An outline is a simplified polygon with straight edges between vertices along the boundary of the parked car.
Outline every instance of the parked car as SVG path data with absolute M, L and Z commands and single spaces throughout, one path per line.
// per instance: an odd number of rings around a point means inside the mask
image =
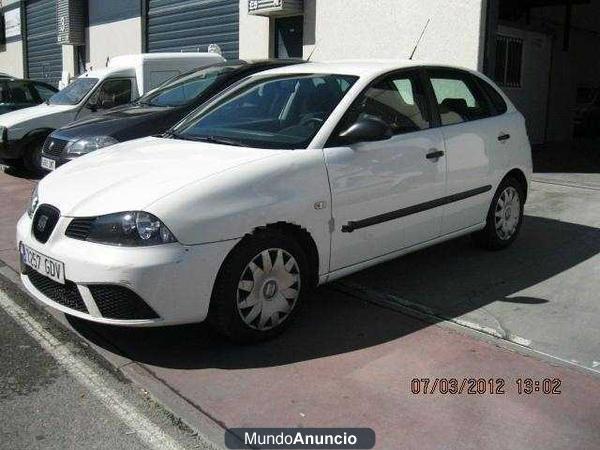
M 275 69 L 253 75 L 209 101 L 162 137 L 150 137 L 111 146 L 66 164 L 42 179 L 17 227 L 24 286 L 40 301 L 68 314 L 99 323 L 133 326 L 173 325 L 208 320 L 219 330 L 236 341 L 250 342 L 275 336 L 289 324 L 307 292 L 316 286 L 404 254 L 469 233 L 484 247 L 496 250 L 511 245 L 520 233 L 532 164 L 524 118 L 490 80 L 474 72 L 447 67 L 421 66 L 414 62 L 397 63 L 311 63 Z
M 42 146 L 47 136 L 56 129 L 90 114 L 124 104 L 128 103 L 161 84 L 168 79 L 192 69 L 224 61 L 220 55 L 212 53 L 156 53 L 152 54 L 128 55 L 112 58 L 106 68 L 88 71 L 41 105 L 0 115 L 0 157 L 10 164 L 17 164 L 22 161 L 28 169 L 35 170 L 39 167 Z
M 575 136 L 600 137 L 600 88 L 579 87 L 578 92 L 574 120 Z
M 41 165 L 43 169 L 50 171 L 63 164 L 82 155 L 107 146 L 134 139 L 163 133 L 196 108 L 216 94 L 249 75 L 275 67 L 296 64 L 299 60 L 272 60 L 250 61 L 237 60 L 218 64 L 183 74 L 168 81 L 158 88 L 146 94 L 133 103 L 112 109 L 102 114 L 93 116 L 73 123 L 55 131 L 49 135 L 43 147 Z
M 45 83 L 31 80 L 7 78 L 3 80 L 0 76 L 0 114 L 1 114 L 37 105 L 50 99 L 58 90 L 54 87 Z

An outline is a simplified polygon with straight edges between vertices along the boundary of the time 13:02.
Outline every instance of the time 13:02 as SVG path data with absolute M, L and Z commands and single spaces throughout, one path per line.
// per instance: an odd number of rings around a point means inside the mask
M 521 395 L 525 394 L 527 395 L 537 393 L 542 393 L 546 395 L 556 395 L 561 394 L 561 380 L 557 378 L 547 378 L 540 380 L 536 380 L 529 378 L 520 378 L 516 380 L 518 394 Z

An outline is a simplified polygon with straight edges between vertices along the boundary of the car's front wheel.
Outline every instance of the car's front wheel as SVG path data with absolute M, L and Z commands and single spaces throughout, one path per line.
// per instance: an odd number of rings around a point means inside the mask
M 298 309 L 308 284 L 308 274 L 307 259 L 301 247 L 292 239 L 278 232 L 265 230 L 244 239 L 227 258 L 219 272 L 212 295 L 208 321 L 220 332 L 236 342 L 249 343 L 269 339 L 280 333 L 290 323 Z
M 486 227 L 473 235 L 475 242 L 486 249 L 493 250 L 499 250 L 510 246 L 516 239 L 520 231 L 523 220 L 525 196 L 525 189 L 519 181 L 512 177 L 507 177 L 500 185 L 493 199 L 488 212 Z

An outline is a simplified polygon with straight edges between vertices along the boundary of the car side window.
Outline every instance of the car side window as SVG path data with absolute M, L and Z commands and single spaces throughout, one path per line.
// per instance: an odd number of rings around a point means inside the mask
M 429 74 L 439 111 L 442 125 L 447 126 L 486 118 L 492 116 L 492 111 L 483 94 L 479 89 L 477 85 L 468 73 L 450 70 L 430 70 Z
M 363 116 L 375 116 L 385 121 L 391 128 L 395 135 L 408 133 L 428 129 L 431 125 L 427 108 L 427 101 L 418 75 L 413 73 L 394 74 L 379 81 L 367 89 L 351 107 L 343 121 L 343 128 L 349 127 Z
M 107 109 L 128 103 L 131 101 L 132 83 L 130 79 L 116 79 L 112 80 L 108 80 L 103 83 L 90 101 L 91 104 L 96 104 L 98 108 Z
M 57 92 L 53 90 L 49 88 L 49 87 L 39 83 L 34 83 L 34 87 L 42 101 L 46 101 L 56 93 Z
M 31 90 L 31 86 L 24 82 L 14 82 L 9 84 L 9 88 L 10 92 L 11 102 L 16 103 L 34 103 L 35 101 L 34 96 Z

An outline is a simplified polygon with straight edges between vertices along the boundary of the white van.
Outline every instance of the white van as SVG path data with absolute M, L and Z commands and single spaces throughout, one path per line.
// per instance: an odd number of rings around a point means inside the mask
M 44 139 L 54 130 L 93 113 L 131 102 L 146 92 L 155 88 L 172 77 L 191 70 L 222 62 L 225 58 L 215 53 L 154 53 L 146 54 L 118 56 L 110 60 L 107 67 L 86 72 L 52 97 L 44 104 L 0 115 L 0 158 L 9 164 L 24 162 L 27 168 L 36 170 Z

